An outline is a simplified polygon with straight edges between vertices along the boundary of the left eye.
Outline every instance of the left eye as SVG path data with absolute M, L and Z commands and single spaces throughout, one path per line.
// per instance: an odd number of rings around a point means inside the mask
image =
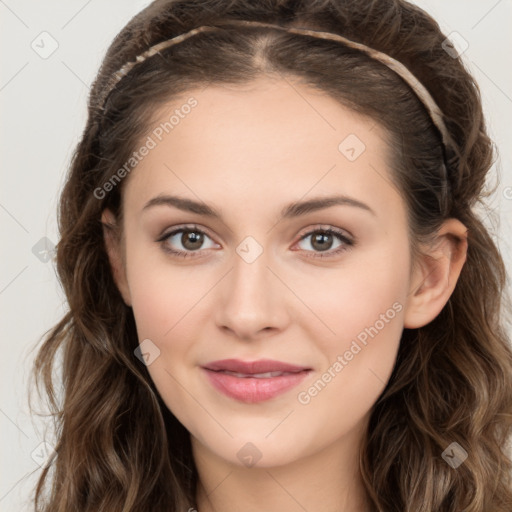
M 314 251 L 313 257 L 326 257 L 338 254 L 354 245 L 353 241 L 342 233 L 330 228 L 325 229 L 317 229 L 308 233 L 301 238 L 299 242 L 301 242 L 311 237 L 310 245 L 315 249 Z M 333 237 L 339 240 L 338 246 L 332 247 L 333 243 Z M 320 254 L 325 252 L 327 256 Z

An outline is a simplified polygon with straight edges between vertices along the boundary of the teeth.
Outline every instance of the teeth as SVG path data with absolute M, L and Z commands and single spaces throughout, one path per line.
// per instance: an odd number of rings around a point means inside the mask
M 262 373 L 252 374 L 246 374 L 235 372 L 225 370 L 221 372 L 223 373 L 242 378 L 261 378 L 259 379 L 276 377 L 290 374 L 290 372 L 281 372 L 279 371 Z

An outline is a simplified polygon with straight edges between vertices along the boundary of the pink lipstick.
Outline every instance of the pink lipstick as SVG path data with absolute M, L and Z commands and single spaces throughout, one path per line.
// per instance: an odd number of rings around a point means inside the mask
M 311 371 L 310 367 L 299 366 L 274 360 L 264 359 L 247 362 L 235 359 L 227 359 L 210 362 L 201 367 L 210 382 L 215 388 L 227 396 L 236 400 L 247 403 L 255 403 L 270 399 L 289 390 L 299 384 Z

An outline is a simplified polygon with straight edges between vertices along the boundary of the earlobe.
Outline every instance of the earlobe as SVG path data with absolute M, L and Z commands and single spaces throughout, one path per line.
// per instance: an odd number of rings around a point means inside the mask
M 119 234 L 119 228 L 115 216 L 108 208 L 102 211 L 101 220 L 103 227 L 103 233 L 106 251 L 108 256 L 113 277 L 118 289 L 122 296 L 125 303 L 131 307 L 131 300 L 130 293 L 126 276 L 126 271 L 123 257 L 122 256 L 122 249 Z
M 418 328 L 424 326 L 436 318 L 448 301 L 454 290 L 466 259 L 467 251 L 467 229 L 458 219 L 448 219 L 439 230 L 436 243 L 422 257 L 413 276 L 406 303 L 404 318 L 404 328 Z

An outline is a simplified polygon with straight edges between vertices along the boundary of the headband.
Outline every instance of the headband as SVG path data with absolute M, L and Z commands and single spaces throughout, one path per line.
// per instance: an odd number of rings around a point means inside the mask
M 214 26 L 204 25 L 154 45 L 136 57 L 135 61 L 128 62 L 112 75 L 106 86 L 100 95 L 98 102 L 100 110 L 105 111 L 105 105 L 107 98 L 120 80 L 125 76 L 138 64 L 167 48 L 179 43 L 201 32 L 214 31 L 231 26 L 250 26 L 271 28 L 283 30 L 287 32 L 340 42 L 351 48 L 361 51 L 373 59 L 383 64 L 400 76 L 410 87 L 426 108 L 434 124 L 441 135 L 444 146 L 446 163 L 451 166 L 456 160 L 456 147 L 445 125 L 442 112 L 429 92 L 409 70 L 400 62 L 386 54 L 371 48 L 361 43 L 356 42 L 334 33 L 293 27 L 286 27 L 269 23 L 247 20 L 230 20 L 226 22 L 222 22 L 222 26 Z M 446 206 L 447 196 L 448 192 L 444 190 L 444 197 L 443 201 Z M 445 165 L 445 181 L 448 185 L 448 174 Z M 451 153 L 450 159 L 446 157 L 447 151 Z

